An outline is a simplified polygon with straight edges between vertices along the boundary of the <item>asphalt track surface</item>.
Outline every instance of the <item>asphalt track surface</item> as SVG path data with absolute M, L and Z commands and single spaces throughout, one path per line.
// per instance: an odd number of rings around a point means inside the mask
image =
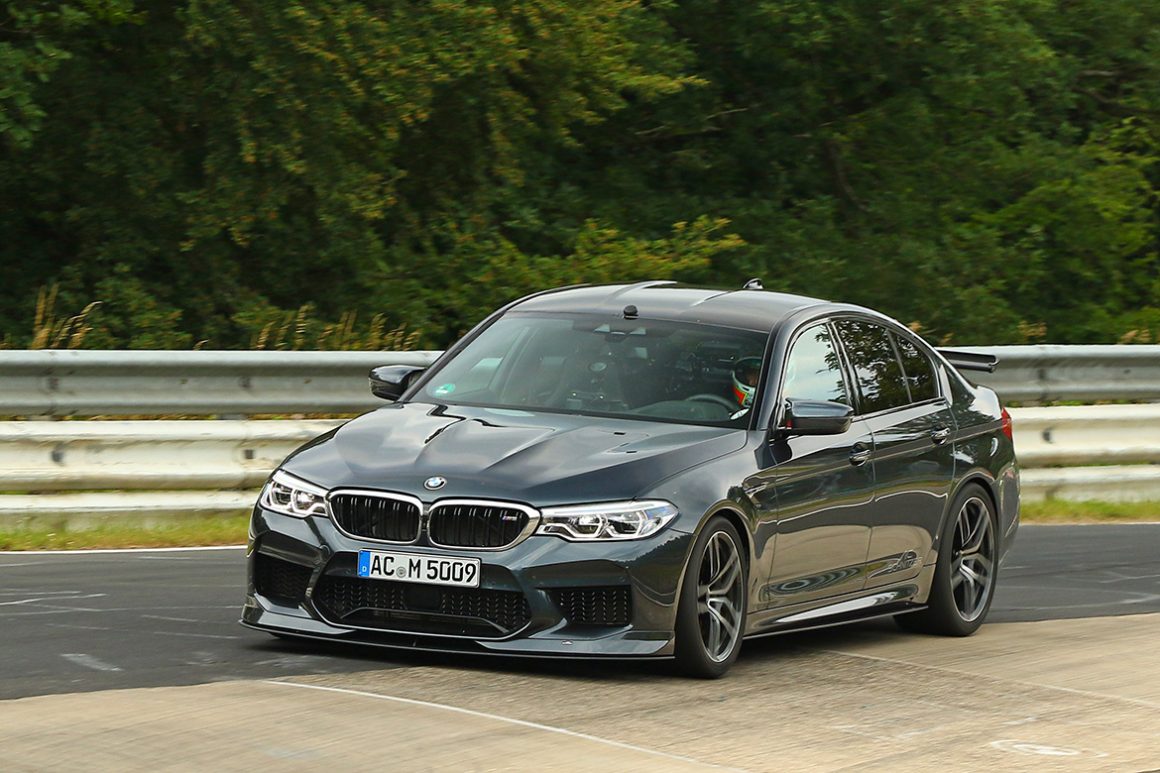
M 563 670 L 608 670 L 607 663 L 584 664 L 472 657 L 437 655 L 279 640 L 237 625 L 245 574 L 243 550 L 235 548 L 188 551 L 148 551 L 52 554 L 27 552 L 0 554 L 0 698 L 284 677 L 299 674 L 336 674 L 404 667 L 458 665 L 549 674 Z M 1004 567 L 990 622 L 1018 622 L 1160 612 L 1160 523 L 1077 526 L 1024 526 Z M 823 630 L 748 643 L 741 658 L 777 658 L 791 651 L 828 648 L 842 634 Z M 642 663 L 628 667 L 648 672 L 662 666 Z

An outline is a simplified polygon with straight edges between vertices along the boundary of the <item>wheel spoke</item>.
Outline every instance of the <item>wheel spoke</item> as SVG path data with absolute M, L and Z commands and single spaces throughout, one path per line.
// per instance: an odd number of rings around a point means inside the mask
M 974 614 L 976 607 L 976 601 L 977 593 L 973 583 L 969 583 L 963 598 L 962 609 L 964 616 L 969 617 Z
M 730 552 L 721 564 L 717 572 L 709 584 L 712 589 L 727 588 L 731 586 L 740 568 L 740 560 L 736 553 Z
M 714 539 L 707 548 L 706 555 L 706 559 L 705 574 L 707 574 L 708 584 L 712 585 L 712 578 L 716 575 L 719 558 L 718 553 L 719 547 Z
M 985 581 L 985 577 L 976 572 L 974 568 L 965 563 L 960 566 L 960 572 L 970 580 L 972 584 L 981 584 Z
M 987 557 L 981 554 L 977 554 L 971 557 L 971 561 L 981 573 L 989 577 L 993 565 L 991 560 Z
M 959 527 L 958 538 L 956 542 L 956 546 L 960 551 L 966 548 L 970 544 L 975 532 L 976 525 L 973 521 L 968 502 L 963 506 L 958 517 L 959 523 Z
M 732 553 L 719 559 L 716 570 L 712 578 L 709 582 L 710 585 L 718 585 L 727 574 L 737 563 L 737 554 Z
M 736 629 L 736 626 L 729 616 L 726 616 L 723 609 L 717 608 L 710 604 L 707 611 L 722 625 L 731 638 Z
M 708 618 L 709 630 L 708 640 L 706 641 L 707 649 L 710 655 L 716 657 L 720 649 L 721 633 L 721 623 L 720 618 L 711 607 L 708 608 L 709 614 Z
M 982 550 L 989 531 L 989 519 L 986 514 L 980 514 L 970 535 L 970 539 L 963 545 L 962 550 L 963 554 L 975 554 Z
M 722 608 L 722 616 L 732 637 L 740 633 L 740 623 L 741 617 L 736 608 L 731 603 Z

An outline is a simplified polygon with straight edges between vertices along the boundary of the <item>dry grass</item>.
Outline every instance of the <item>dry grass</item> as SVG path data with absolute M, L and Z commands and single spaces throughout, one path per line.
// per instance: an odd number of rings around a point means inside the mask
M 86 336 L 93 329 L 89 321 L 90 315 L 101 305 L 100 301 L 91 302 L 78 314 L 61 318 L 56 315 L 56 304 L 59 288 L 56 284 L 49 287 L 42 287 L 38 293 L 33 324 L 33 334 L 29 345 L 29 349 L 77 349 L 81 347 Z
M 254 350 L 300 350 L 306 347 L 313 350 L 368 351 L 406 351 L 414 348 L 419 338 L 419 331 L 408 331 L 402 326 L 388 329 L 384 315 L 375 313 L 365 328 L 358 327 L 358 314 L 353 311 L 343 312 L 336 323 L 326 323 L 311 319 L 312 306 L 306 303 L 296 311 L 281 313 L 276 318 L 265 323 L 251 339 L 250 348 Z
M 249 340 L 249 350 L 395 351 L 413 350 L 420 340 L 420 330 L 409 330 L 404 326 L 388 327 L 386 315 L 376 313 L 364 324 L 359 324 L 359 314 L 354 311 L 343 312 L 335 322 L 314 318 L 314 305 L 308 303 L 295 310 L 287 311 L 267 306 L 256 312 L 239 314 L 237 319 L 243 327 L 254 331 Z M 31 349 L 83 349 L 86 338 L 94 329 L 91 319 L 104 302 L 98 300 L 88 303 L 78 314 L 61 316 L 57 310 L 59 286 L 54 284 L 38 290 L 31 337 L 25 347 Z M 16 342 L 9 336 L 0 340 L 0 348 L 12 348 Z M 213 348 L 210 340 L 199 340 L 192 349 Z

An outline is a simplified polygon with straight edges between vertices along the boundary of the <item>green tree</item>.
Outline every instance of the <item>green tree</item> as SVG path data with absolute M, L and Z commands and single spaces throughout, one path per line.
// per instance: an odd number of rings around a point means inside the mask
M 59 315 L 76 315 L 94 301 L 84 342 L 92 346 L 247 346 L 308 308 L 315 342 L 371 345 L 392 329 L 421 330 L 424 345 L 443 345 L 497 305 L 522 293 L 560 283 L 672 277 L 731 286 L 759 274 L 769 287 L 873 305 L 941 340 L 970 343 L 1143 340 L 1160 333 L 1160 5 L 1153 0 L 489 0 L 271 2 L 267 0 L 78 0 L 72 4 L 18 0 L 0 14 L 0 340 L 27 345 L 39 291 L 53 286 Z

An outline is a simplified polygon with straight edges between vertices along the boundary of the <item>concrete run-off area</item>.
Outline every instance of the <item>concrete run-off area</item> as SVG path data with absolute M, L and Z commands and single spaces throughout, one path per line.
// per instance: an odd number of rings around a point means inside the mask
M 318 769 L 324 766 L 390 770 L 676 770 L 718 768 L 753 770 L 1147 770 L 1160 766 L 1160 670 L 1154 666 L 1160 614 L 993 624 L 969 639 L 937 639 L 899 634 L 890 626 L 868 626 L 749 643 L 735 670 L 724 681 L 708 682 L 670 677 L 663 669 L 603 664 L 476 662 L 469 667 L 426 665 L 348 673 L 28 698 L 0 702 L 0 750 L 5 770 Z

